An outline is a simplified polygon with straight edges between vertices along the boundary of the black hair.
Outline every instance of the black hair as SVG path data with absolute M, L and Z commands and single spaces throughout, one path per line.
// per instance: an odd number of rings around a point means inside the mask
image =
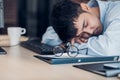
M 53 9 L 50 16 L 50 19 L 51 27 L 52 25 L 55 31 L 58 35 L 60 39 L 64 42 L 66 42 L 70 40 L 74 37 L 76 36 L 77 30 L 74 26 L 74 23 L 75 21 L 81 13 L 86 12 L 84 11 L 83 11 L 80 5 L 80 3 L 76 3 L 71 0 L 64 0 L 60 1 L 53 6 Z

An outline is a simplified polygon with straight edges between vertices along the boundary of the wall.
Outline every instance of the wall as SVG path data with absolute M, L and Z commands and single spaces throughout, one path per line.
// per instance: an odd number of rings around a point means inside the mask
M 0 29 L 0 34 L 7 34 L 7 27 L 12 26 L 18 26 L 18 15 L 17 11 L 18 9 L 17 4 L 18 6 L 17 2 L 18 4 L 18 0 L 3 0 L 4 4 L 4 16 L 5 28 L 4 29 Z

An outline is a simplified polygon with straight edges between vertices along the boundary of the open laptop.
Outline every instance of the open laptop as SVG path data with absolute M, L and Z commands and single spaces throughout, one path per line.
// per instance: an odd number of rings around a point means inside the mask
M 4 49 L 0 47 L 0 54 L 6 54 L 7 53 Z

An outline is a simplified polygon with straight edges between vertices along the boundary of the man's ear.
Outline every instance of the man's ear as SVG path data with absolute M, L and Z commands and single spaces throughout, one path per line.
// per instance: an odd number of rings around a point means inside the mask
M 89 6 L 85 3 L 80 3 L 81 8 L 85 11 L 90 12 L 91 10 Z

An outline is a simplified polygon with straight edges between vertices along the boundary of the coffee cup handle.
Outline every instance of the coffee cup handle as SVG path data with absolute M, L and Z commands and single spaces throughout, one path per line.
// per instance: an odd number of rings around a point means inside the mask
M 22 27 L 21 34 L 25 34 L 26 33 L 26 29 L 24 27 L 23 29 Z

